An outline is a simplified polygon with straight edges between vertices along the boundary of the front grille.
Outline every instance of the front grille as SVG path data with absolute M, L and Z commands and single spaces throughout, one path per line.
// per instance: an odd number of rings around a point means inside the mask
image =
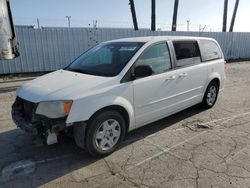
M 14 102 L 13 108 L 21 113 L 24 119 L 29 122 L 34 122 L 35 120 L 35 113 L 37 106 L 37 104 L 23 99 L 19 97 L 17 97 L 15 103 Z

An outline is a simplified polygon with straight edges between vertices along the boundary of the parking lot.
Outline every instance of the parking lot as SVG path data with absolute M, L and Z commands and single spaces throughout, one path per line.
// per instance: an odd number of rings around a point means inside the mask
M 14 79 L 0 79 L 0 187 L 87 187 L 214 187 L 250 187 L 250 69 L 250 62 L 228 63 L 227 70 L 227 80 L 225 88 L 220 94 L 217 104 L 211 110 L 203 110 L 196 106 L 129 133 L 121 147 L 111 155 L 102 159 L 92 157 L 76 146 L 73 139 L 68 137 L 61 137 L 59 143 L 51 146 L 44 146 L 41 140 L 16 128 L 10 117 L 11 106 L 15 97 L 15 89 L 32 78 L 26 77 Z

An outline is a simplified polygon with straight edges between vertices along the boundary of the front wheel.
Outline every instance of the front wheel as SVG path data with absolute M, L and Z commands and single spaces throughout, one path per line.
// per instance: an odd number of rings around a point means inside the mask
M 119 144 L 123 139 L 125 135 L 125 121 L 122 115 L 119 113 L 115 111 L 103 111 L 95 116 L 89 123 L 88 125 L 86 137 L 86 148 L 89 153 L 93 155 L 104 156 L 111 154 L 117 148 Z
M 219 89 L 219 87 L 217 83 L 218 82 L 212 81 L 208 86 L 206 90 L 205 95 L 204 95 L 202 103 L 201 103 L 204 108 L 209 108 L 213 107 L 217 100 Z

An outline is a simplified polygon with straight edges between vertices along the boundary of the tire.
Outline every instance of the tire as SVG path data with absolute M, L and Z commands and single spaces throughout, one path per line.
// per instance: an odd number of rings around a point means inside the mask
M 219 87 L 217 83 L 218 82 L 212 81 L 211 81 L 208 86 L 204 95 L 202 103 L 201 102 L 202 107 L 207 109 L 212 108 L 215 104 L 217 100 L 219 91 Z
M 78 122 L 80 123 L 76 123 L 73 128 L 74 139 L 77 146 L 81 148 L 81 149 L 85 149 L 85 135 L 86 135 L 85 133 L 87 124 L 86 123 L 82 123 Z
M 115 111 L 104 111 L 100 113 L 99 113 L 92 118 L 88 124 L 86 132 L 86 149 L 90 154 L 94 156 L 98 156 L 102 157 L 110 154 L 116 150 L 118 146 L 125 136 L 126 129 L 124 117 L 119 113 Z

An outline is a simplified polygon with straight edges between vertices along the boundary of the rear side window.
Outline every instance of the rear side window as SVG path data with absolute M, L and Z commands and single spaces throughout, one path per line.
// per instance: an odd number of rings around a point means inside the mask
M 202 62 L 201 61 L 200 51 L 199 49 L 197 41 L 174 41 L 173 44 L 175 51 L 177 62 L 177 67 L 187 66 L 193 64 Z
M 218 59 L 222 58 L 222 55 L 218 46 L 214 41 L 206 40 L 202 40 L 198 43 L 200 44 L 200 48 L 202 53 L 202 61 L 206 61 Z

